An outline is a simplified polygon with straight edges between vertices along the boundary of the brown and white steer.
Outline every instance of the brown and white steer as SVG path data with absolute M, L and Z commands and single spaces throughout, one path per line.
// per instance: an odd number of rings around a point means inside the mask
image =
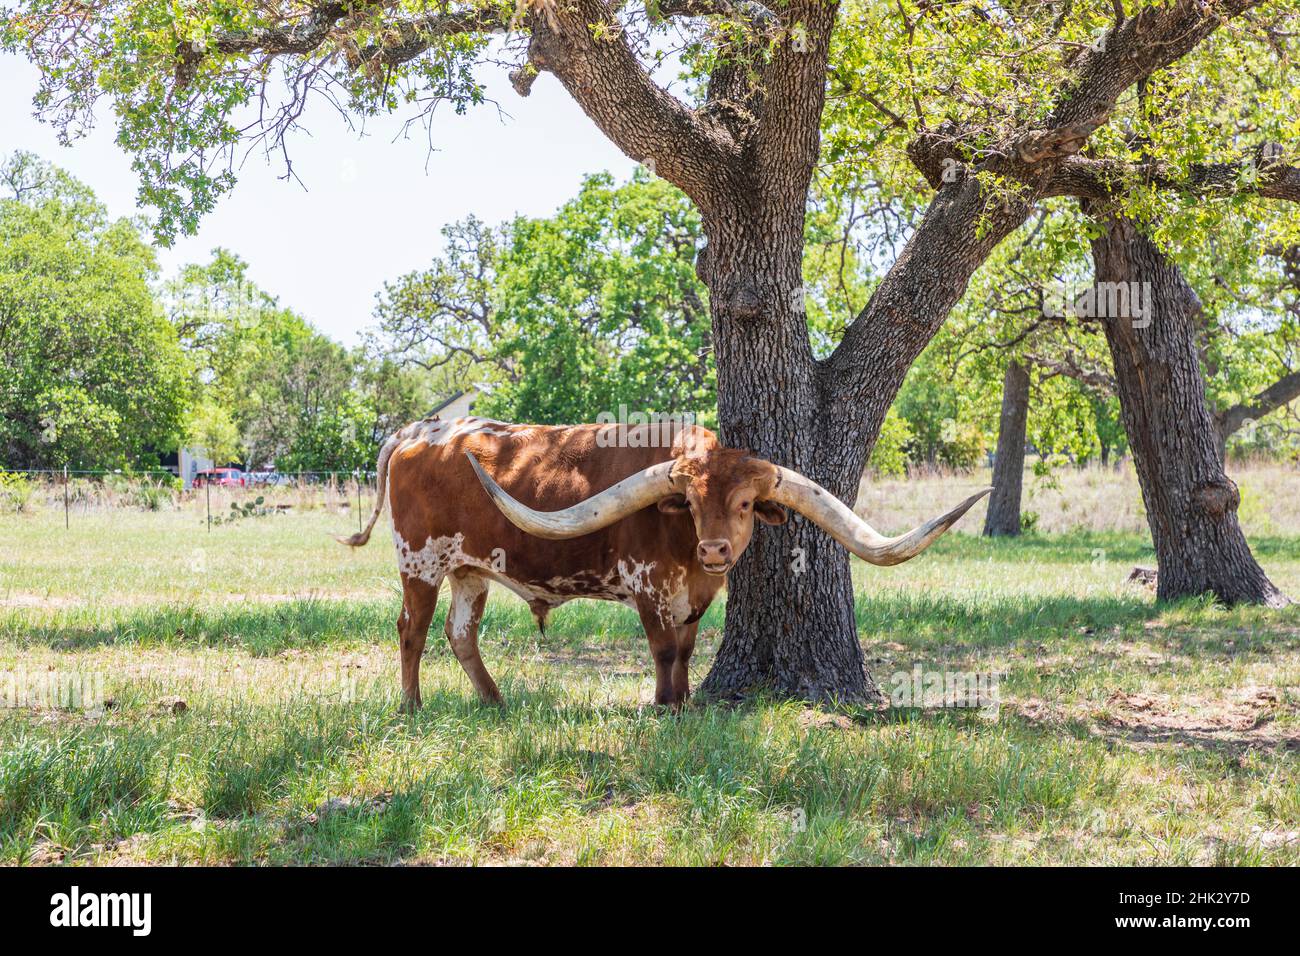
M 404 592 L 398 624 L 404 707 L 420 706 L 419 664 L 442 584 L 449 581 L 452 598 L 444 629 L 454 652 L 483 701 L 500 702 L 500 692 L 481 659 L 476 635 L 491 582 L 498 582 L 528 602 L 542 629 L 550 609 L 575 598 L 619 601 L 637 610 L 656 665 L 656 703 L 678 707 L 688 698 L 688 668 L 699 622 L 752 538 L 755 517 L 768 524 L 784 523 L 788 506 L 818 524 L 849 550 L 875 565 L 893 565 L 919 554 L 988 491 L 972 496 L 952 511 L 894 539 L 881 536 L 830 493 L 802 475 L 722 444 L 711 431 L 695 426 L 517 426 L 475 417 L 443 422 L 435 418 L 407 425 L 384 444 L 378 459 L 379 500 L 365 530 L 341 541 L 354 547 L 366 544 L 387 500 Z

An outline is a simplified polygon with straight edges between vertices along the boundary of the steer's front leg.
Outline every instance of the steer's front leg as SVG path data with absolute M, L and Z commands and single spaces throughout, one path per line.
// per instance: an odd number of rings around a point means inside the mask
M 656 680 L 655 703 L 679 710 L 684 702 L 684 693 L 680 700 L 674 689 L 673 673 L 678 657 L 678 629 L 670 623 L 665 624 L 660 617 L 660 610 L 656 607 L 644 607 L 639 605 L 638 610 L 650 647 L 656 670 Z
M 698 627 L 698 622 L 676 627 L 677 651 L 672 676 L 673 694 L 678 707 L 684 706 L 689 696 L 689 662 L 695 646 Z

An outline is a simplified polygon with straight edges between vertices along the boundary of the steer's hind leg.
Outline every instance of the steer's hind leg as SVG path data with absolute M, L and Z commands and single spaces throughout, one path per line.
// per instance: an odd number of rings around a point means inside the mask
M 420 578 L 403 576 L 403 607 L 397 622 L 401 660 L 402 710 L 412 713 L 421 706 L 420 681 L 420 667 L 421 657 L 426 644 L 428 629 L 433 619 L 441 583 L 441 578 L 432 584 Z
M 452 573 L 451 580 L 452 600 L 446 619 L 445 631 L 452 649 L 482 700 L 489 703 L 501 704 L 501 696 L 495 683 L 482 661 L 478 645 L 478 630 L 488 594 L 488 581 L 483 576 L 471 573 Z

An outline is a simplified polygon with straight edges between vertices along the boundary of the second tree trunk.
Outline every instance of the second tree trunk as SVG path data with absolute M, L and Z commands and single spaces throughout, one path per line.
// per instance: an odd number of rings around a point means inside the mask
M 1287 602 L 1253 558 L 1237 519 L 1240 492 L 1225 473 L 1219 452 L 1216 426 L 1208 410 L 1194 336 L 1201 303 L 1175 264 L 1128 220 L 1107 219 L 1103 234 L 1091 243 L 1096 272 L 1095 300 L 1112 356 L 1123 417 L 1134 459 L 1158 561 L 1158 598 L 1164 600 L 1210 593 L 1225 604 L 1254 603 L 1279 606 Z
M 999 431 L 993 471 L 993 491 L 990 498 L 983 532 L 985 536 L 1019 536 L 1021 529 L 1020 517 L 1030 381 L 1028 370 L 1013 358 L 1009 363 L 1005 375 Z

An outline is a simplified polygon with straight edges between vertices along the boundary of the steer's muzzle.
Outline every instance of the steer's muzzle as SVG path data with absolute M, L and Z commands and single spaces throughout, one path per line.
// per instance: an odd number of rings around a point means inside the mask
M 697 546 L 697 555 L 701 564 L 705 571 L 714 574 L 724 574 L 730 568 L 733 558 L 732 544 L 726 539 L 712 539 L 699 542 Z

